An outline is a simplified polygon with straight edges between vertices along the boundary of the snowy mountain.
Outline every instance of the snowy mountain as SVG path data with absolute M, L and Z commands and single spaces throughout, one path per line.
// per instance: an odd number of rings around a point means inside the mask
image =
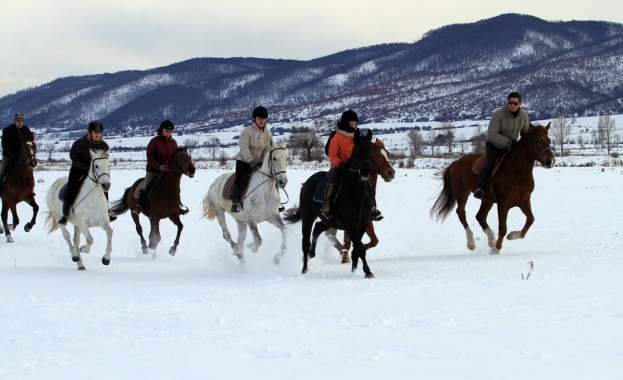
M 524 93 L 524 104 L 533 119 L 545 119 L 559 115 L 590 116 L 604 112 L 623 113 L 623 24 L 595 21 L 549 22 L 527 15 L 506 14 L 474 23 L 449 25 L 429 32 L 418 42 L 379 45 L 345 51 L 308 61 L 243 58 L 197 58 L 150 70 L 61 78 L 43 85 L 0 98 L 0 117 L 9 121 L 15 109 L 27 115 L 29 125 L 39 127 L 46 131 L 65 131 L 83 128 L 90 120 L 99 119 L 113 132 L 132 135 L 150 132 L 163 118 L 168 118 L 197 132 L 241 124 L 249 120 L 251 109 L 258 104 L 266 105 L 271 113 L 271 122 L 305 120 L 340 114 L 347 106 L 356 109 L 366 122 L 486 119 L 499 106 L 509 91 L 518 90 Z

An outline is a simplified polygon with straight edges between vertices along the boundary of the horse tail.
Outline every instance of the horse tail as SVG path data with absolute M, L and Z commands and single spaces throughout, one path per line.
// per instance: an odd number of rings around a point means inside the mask
M 442 188 L 430 212 L 430 218 L 443 222 L 455 207 L 457 202 L 456 197 L 453 192 L 451 180 L 451 174 L 453 167 L 452 163 L 445 170 L 442 177 L 443 183 Z
M 210 195 L 211 187 L 208 192 L 204 197 L 202 201 L 202 218 L 206 218 L 209 220 L 214 220 L 216 217 L 216 210 L 213 203 L 211 202 Z
M 129 210 L 129 206 L 127 202 L 127 198 L 132 188 L 132 186 L 126 189 L 120 199 L 111 203 L 110 210 L 115 213 L 115 214 L 120 215 L 128 211 Z
M 49 234 L 55 231 L 59 228 L 59 226 L 52 212 L 47 212 L 46 220 L 45 221 L 44 228 L 47 228 L 48 235 Z
M 297 223 L 301 221 L 301 217 L 300 208 L 295 205 L 293 208 L 288 209 L 281 214 L 283 215 L 282 220 L 287 224 L 293 224 Z

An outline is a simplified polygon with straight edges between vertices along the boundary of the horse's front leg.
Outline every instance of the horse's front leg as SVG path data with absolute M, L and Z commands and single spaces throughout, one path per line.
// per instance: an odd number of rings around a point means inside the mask
M 375 233 L 374 225 L 372 220 L 368 220 L 365 233 L 370 237 L 370 242 L 363 245 L 365 250 L 367 251 L 368 249 L 373 248 L 378 245 L 379 241 L 379 240 Z
M 141 247 L 143 254 L 147 254 L 148 252 L 148 248 L 147 243 L 143 235 L 143 231 L 142 226 L 140 223 L 139 215 L 138 215 L 133 212 L 132 211 L 131 215 L 134 222 L 135 223 L 136 231 L 140 238 L 141 243 Z
M 243 221 L 236 219 L 237 226 L 238 232 L 237 242 L 234 249 L 234 255 L 238 257 L 242 262 L 244 259 L 244 242 L 246 238 L 247 232 L 247 223 Z
M 512 231 L 507 235 L 507 239 L 512 240 L 519 239 L 523 239 L 527 233 L 532 224 L 534 223 L 535 219 L 531 209 L 531 203 L 529 199 L 528 201 L 521 205 L 519 207 L 526 217 L 526 221 L 524 226 L 521 231 Z
M 476 218 L 479 224 L 487 236 L 488 238 L 488 243 L 489 247 L 494 248 L 496 243 L 495 238 L 495 233 L 492 231 L 487 222 L 487 218 L 488 214 L 493 206 L 493 202 L 482 201 L 478 213 L 476 214 Z M 473 246 L 474 248 L 470 248 L 469 240 L 468 242 L 468 248 L 472 251 L 475 247 L 475 243 Z M 471 236 L 473 240 L 473 233 Z M 469 239 L 469 234 L 467 238 Z M 469 232 L 471 233 L 471 229 Z
M 249 220 L 248 225 L 251 232 L 253 238 L 253 242 L 248 244 L 247 246 L 253 253 L 257 252 L 262 243 L 262 239 L 260 235 L 258 230 L 257 223 L 255 220 Z
M 9 242 L 13 242 L 13 240 L 10 232 L 10 228 L 7 221 L 8 217 L 8 212 L 9 208 L 4 200 L 2 200 L 2 206 L 1 217 L 0 215 L 2 222 L 2 231 L 0 231 L 5 233 L 6 241 Z
M 9 225 L 10 230 L 15 231 L 16 228 L 19 224 L 19 218 L 16 207 L 16 204 L 15 204 L 11 207 L 10 208 L 12 216 L 12 224 Z
M 169 252 L 170 255 L 173 256 L 176 254 L 177 247 L 179 244 L 181 233 L 184 227 L 180 219 L 180 215 L 179 214 L 175 214 L 169 217 L 169 218 L 177 227 L 177 232 L 174 244 L 170 249 Z
M 350 234 L 353 245 L 352 258 L 352 270 L 353 274 L 357 269 L 358 261 L 361 258 L 365 275 L 365 278 L 373 278 L 374 276 L 370 270 L 367 262 L 366 255 L 366 251 L 361 240 L 365 231 L 357 231 L 353 234 Z
M 81 232 L 80 228 L 74 225 L 73 246 L 71 242 L 70 243 L 71 238 L 70 234 L 67 229 L 64 225 L 60 225 L 63 235 L 68 243 L 70 250 L 72 261 L 76 262 L 79 270 L 85 270 L 84 264 L 82 260 L 79 247 L 80 247 L 80 240 Z
M 33 211 L 33 215 L 30 222 L 27 223 L 24 228 L 25 232 L 29 232 L 34 226 L 36 223 L 36 219 L 38 214 L 39 208 L 39 207 L 35 200 L 34 196 L 31 196 L 25 201 L 32 207 Z
M 149 237 L 149 249 L 156 250 L 157 246 L 161 239 L 161 236 L 159 230 L 159 221 L 155 217 L 151 217 L 150 219 L 150 223 L 151 227 Z
M 507 205 L 498 204 L 498 218 L 499 226 L 498 237 L 495 246 L 491 249 L 494 254 L 499 254 L 502 247 L 503 241 L 507 231 L 507 218 L 509 209 Z
M 104 222 L 103 229 L 105 230 L 107 237 L 107 242 L 105 254 L 102 258 L 102 264 L 106 265 L 110 265 L 112 246 L 112 239 L 113 231 L 107 218 L 106 218 Z
M 287 249 L 287 240 L 286 238 L 287 228 L 279 215 L 275 215 L 268 219 L 269 223 L 270 223 L 280 229 L 282 237 L 282 240 L 280 250 L 274 257 L 273 260 L 274 264 L 279 265 L 284 254 Z

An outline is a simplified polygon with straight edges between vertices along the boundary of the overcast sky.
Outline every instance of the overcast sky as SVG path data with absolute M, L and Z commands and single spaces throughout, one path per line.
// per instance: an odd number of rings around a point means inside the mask
M 473 22 L 506 13 L 523 13 L 551 21 L 600 20 L 623 23 L 623 2 L 619 0 L 574 1 L 563 4 L 540 0 L 511 1 L 493 0 L 464 1 L 448 0 L 415 1 L 411 0 L 317 0 L 309 1 L 275 0 L 46 0 L 1 0 L 0 12 L 3 16 L 0 25 L 0 96 L 49 82 L 60 77 L 154 68 L 197 57 L 251 57 L 307 60 L 324 56 L 348 49 L 385 43 L 418 41 L 427 31 L 451 24 Z

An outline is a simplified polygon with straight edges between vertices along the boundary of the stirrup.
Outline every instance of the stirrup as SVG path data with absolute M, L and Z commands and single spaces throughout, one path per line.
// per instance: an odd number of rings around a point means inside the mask
M 285 211 L 285 207 L 282 205 L 280 205 L 278 210 L 280 213 L 284 211 Z
M 179 209 L 180 216 L 181 215 L 186 215 L 189 211 L 188 207 L 181 205 Z
M 240 210 L 239 206 L 237 202 L 233 202 L 230 211 L 232 213 L 236 213 L 240 211 Z
M 62 225 L 67 225 L 67 216 L 63 216 L 58 220 L 57 224 Z

